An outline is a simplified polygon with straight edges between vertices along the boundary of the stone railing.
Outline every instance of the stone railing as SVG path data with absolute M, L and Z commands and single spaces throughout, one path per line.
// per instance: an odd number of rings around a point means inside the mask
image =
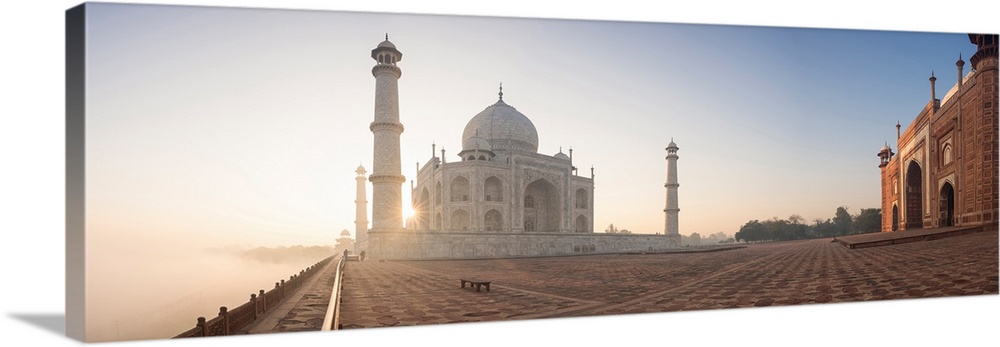
M 262 289 L 257 293 L 250 295 L 250 300 L 230 310 L 225 306 L 220 307 L 218 316 L 209 320 L 204 317 L 198 317 L 195 327 L 174 337 L 176 338 L 233 335 L 238 331 L 254 322 L 258 318 L 276 307 L 299 288 L 310 278 L 317 273 L 336 256 L 331 256 L 289 277 L 288 281 L 283 280 L 276 282 L 274 288 L 266 292 Z
M 334 282 L 327 310 L 321 330 L 321 331 L 338 330 L 340 329 L 340 306 L 343 272 L 348 256 L 340 257 L 334 279 Z

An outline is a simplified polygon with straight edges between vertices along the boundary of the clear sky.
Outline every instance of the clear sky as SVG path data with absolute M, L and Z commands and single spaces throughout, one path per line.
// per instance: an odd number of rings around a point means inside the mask
M 679 144 L 680 233 L 734 233 L 745 221 L 798 214 L 808 219 L 830 218 L 838 205 L 852 210 L 879 206 L 878 148 L 895 137 L 895 122 L 908 125 L 930 98 L 929 75 L 935 71 L 941 96 L 956 82 L 955 60 L 975 52 L 964 33 L 935 33 L 805 29 L 573 20 L 554 20 L 343 12 L 97 4 L 88 23 L 88 211 L 93 233 L 149 229 L 140 235 L 167 242 L 193 236 L 211 244 L 328 244 L 343 229 L 354 231 L 355 168 L 360 164 L 371 170 L 374 80 L 370 52 L 387 34 L 403 54 L 399 86 L 403 175 L 412 179 L 418 163 L 429 159 L 433 142 L 455 162 L 465 122 L 496 100 L 498 84 L 503 81 L 505 101 L 529 117 L 539 132 L 539 152 L 549 154 L 572 148 L 582 176 L 595 167 L 595 230 L 612 223 L 639 233 L 663 232 L 665 147 L 672 137 Z M 409 181 L 404 186 L 404 202 L 409 202 Z

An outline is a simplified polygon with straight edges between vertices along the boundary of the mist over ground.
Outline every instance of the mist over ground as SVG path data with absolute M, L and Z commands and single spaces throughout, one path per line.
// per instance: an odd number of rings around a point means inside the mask
M 287 246 L 246 248 L 242 246 L 231 246 L 190 250 L 155 247 L 113 256 L 88 256 L 87 279 L 86 332 L 90 341 L 113 341 L 169 338 L 195 326 L 197 317 L 202 316 L 211 319 L 217 315 L 221 305 L 233 309 L 249 300 L 250 294 L 270 290 L 278 282 L 333 254 L 333 248 L 328 246 Z

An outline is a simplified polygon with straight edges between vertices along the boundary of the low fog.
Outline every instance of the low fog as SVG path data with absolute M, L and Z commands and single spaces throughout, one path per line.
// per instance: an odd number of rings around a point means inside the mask
M 210 319 L 216 316 L 220 306 L 235 307 L 249 300 L 250 294 L 272 289 L 274 284 L 333 254 L 333 248 L 328 246 L 290 246 L 256 247 L 240 246 L 204 247 L 164 246 L 151 243 L 126 249 L 96 254 L 88 247 L 87 282 L 86 331 L 89 341 L 110 341 L 169 338 L 195 326 L 197 317 L 203 316 Z

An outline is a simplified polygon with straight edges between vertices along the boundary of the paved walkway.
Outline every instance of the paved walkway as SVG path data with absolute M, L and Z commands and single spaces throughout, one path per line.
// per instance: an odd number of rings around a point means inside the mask
M 986 231 L 956 237 L 870 248 L 850 249 L 829 239 L 756 244 L 741 249 L 704 253 L 580 256 L 576 257 L 472 260 L 349 262 L 345 270 L 341 319 L 344 329 L 466 322 L 747 307 L 987 294 L 998 294 L 998 240 L 996 231 Z M 494 281 L 490 292 L 459 288 L 459 278 L 467 276 Z
M 328 263 L 315 275 L 280 305 L 258 318 L 256 322 L 242 329 L 238 334 L 250 334 L 305 331 L 317 331 L 321 330 L 329 302 L 338 260 L 334 259 Z

